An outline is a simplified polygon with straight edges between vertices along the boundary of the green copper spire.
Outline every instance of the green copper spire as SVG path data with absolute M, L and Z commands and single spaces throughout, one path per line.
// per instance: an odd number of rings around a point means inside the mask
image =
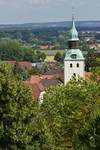
M 78 33 L 75 26 L 74 15 L 72 18 L 72 27 L 70 31 L 70 37 L 69 41 L 78 41 L 79 40 L 78 35 Z

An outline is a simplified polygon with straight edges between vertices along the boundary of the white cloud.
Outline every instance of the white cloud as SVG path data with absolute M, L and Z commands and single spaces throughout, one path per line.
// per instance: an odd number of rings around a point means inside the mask
M 51 0 L 29 0 L 29 2 L 35 4 L 42 3 L 46 3 L 50 1 Z
M 51 2 L 53 3 L 57 2 L 55 3 L 60 2 L 67 2 L 72 0 L 26 0 L 29 2 L 34 4 L 45 3 Z

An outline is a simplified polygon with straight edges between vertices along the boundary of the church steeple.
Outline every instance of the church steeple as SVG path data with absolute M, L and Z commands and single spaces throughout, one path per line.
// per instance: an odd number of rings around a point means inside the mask
M 70 32 L 70 37 L 69 41 L 79 41 L 78 34 L 78 33 L 75 26 L 74 16 L 72 16 L 72 26 Z
M 64 84 L 65 84 L 72 79 L 72 76 L 75 76 L 77 79 L 79 75 L 80 77 L 84 78 L 84 58 L 80 49 L 79 48 L 79 42 L 78 33 L 76 29 L 74 19 L 74 15 L 72 18 L 72 26 L 70 32 L 70 39 L 68 41 L 68 49 L 67 49 L 64 61 Z
M 78 33 L 75 26 L 74 15 L 72 18 L 72 26 L 70 32 L 70 38 L 68 42 L 68 49 L 75 49 L 79 48 L 79 42 Z

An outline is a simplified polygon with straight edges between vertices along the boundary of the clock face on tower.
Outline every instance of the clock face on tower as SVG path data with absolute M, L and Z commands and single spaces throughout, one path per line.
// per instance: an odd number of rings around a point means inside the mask
M 72 59 L 76 59 L 77 57 L 77 55 L 76 54 L 72 54 L 71 57 Z

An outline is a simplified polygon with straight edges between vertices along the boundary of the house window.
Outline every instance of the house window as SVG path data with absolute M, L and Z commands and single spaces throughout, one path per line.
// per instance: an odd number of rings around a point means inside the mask
M 75 73 L 72 75 L 76 77 L 76 73 Z
M 77 67 L 79 68 L 79 63 L 77 63 Z
M 70 65 L 70 68 L 72 68 L 72 62 Z

